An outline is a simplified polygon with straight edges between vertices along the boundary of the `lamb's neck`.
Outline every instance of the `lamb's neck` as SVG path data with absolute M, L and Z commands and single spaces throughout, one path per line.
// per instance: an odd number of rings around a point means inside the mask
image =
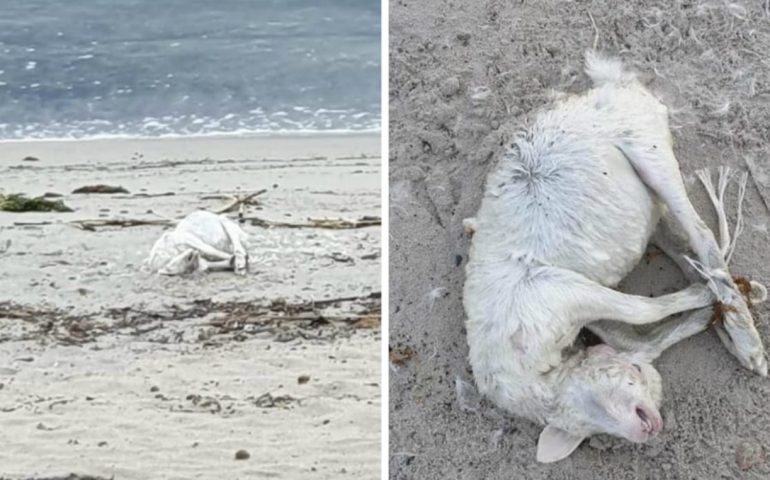
M 550 420 L 559 416 L 562 409 L 562 398 L 567 395 L 568 381 L 580 364 L 586 357 L 585 349 L 572 348 L 562 353 L 562 361 L 543 372 L 535 365 L 529 365 L 525 374 L 521 375 L 519 386 L 528 385 L 524 388 L 517 389 L 518 399 L 516 403 L 517 409 L 513 414 L 526 417 L 541 424 L 547 424 Z

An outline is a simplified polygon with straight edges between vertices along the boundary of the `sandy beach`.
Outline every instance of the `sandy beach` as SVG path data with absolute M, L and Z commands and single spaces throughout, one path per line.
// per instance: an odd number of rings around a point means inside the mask
M 726 165 L 750 174 L 744 210 L 746 224 L 731 264 L 732 273 L 770 283 L 768 132 L 770 128 L 769 66 L 761 52 L 770 47 L 770 26 L 758 2 L 501 2 L 453 3 L 431 1 L 390 4 L 390 84 L 390 315 L 390 474 L 392 479 L 615 479 L 768 478 L 770 441 L 770 382 L 744 370 L 710 330 L 675 346 L 656 362 L 663 379 L 663 433 L 644 446 L 600 435 L 584 443 L 566 460 L 545 466 L 534 461 L 540 426 L 508 415 L 476 395 L 468 360 L 461 293 L 469 243 L 461 221 L 477 213 L 487 173 L 498 160 L 513 133 L 527 123 L 528 113 L 547 104 L 553 92 L 582 93 L 590 84 L 582 69 L 585 50 L 591 48 L 598 31 L 598 49 L 618 56 L 639 73 L 645 84 L 669 106 L 675 147 L 691 200 L 709 226 L 715 227 L 714 214 L 694 171 Z M 654 250 L 619 287 L 622 291 L 656 296 L 682 288 L 686 282 L 668 259 Z M 767 303 L 756 307 L 753 314 L 766 346 L 770 344 Z M 728 194 L 730 222 L 735 222 L 736 186 Z
M 227 137 L 0 142 L 0 193 L 57 194 L 73 213 L 0 213 L 0 462 L 0 478 L 123 478 L 377 478 L 380 466 L 380 378 L 379 359 L 380 226 L 380 179 L 379 134 L 317 136 Z M 243 228 L 249 235 L 250 268 L 245 278 L 224 271 L 162 278 L 141 267 L 155 240 L 176 220 L 197 209 L 221 210 L 236 195 L 243 196 L 266 188 L 245 210 Z M 96 183 L 123 187 L 128 193 L 72 194 L 75 189 Z M 352 228 L 313 228 L 307 224 L 314 219 L 343 220 Z M 137 226 L 99 225 L 116 219 L 148 222 Z M 248 459 L 235 459 L 239 449 L 248 452 Z M 367 218 L 369 227 L 353 224 Z

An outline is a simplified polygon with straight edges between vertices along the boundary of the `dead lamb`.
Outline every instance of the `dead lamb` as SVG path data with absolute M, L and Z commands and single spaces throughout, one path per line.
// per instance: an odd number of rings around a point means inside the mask
M 734 246 L 723 231 L 721 246 L 690 204 L 672 148 L 666 108 L 617 62 L 588 53 L 585 70 L 595 85 L 589 92 L 560 100 L 552 109 L 538 113 L 533 126 L 514 142 L 487 179 L 485 193 L 476 217 L 465 221 L 466 228 L 474 231 L 464 288 L 469 358 L 479 391 L 505 410 L 545 426 L 537 444 L 537 461 L 550 462 L 565 458 L 588 436 L 604 433 L 643 443 L 661 431 L 661 378 L 651 362 L 674 343 L 709 328 L 713 304 L 717 301 L 724 319 L 715 326 L 723 342 L 745 367 L 763 376 L 767 374 L 766 354 L 745 300 L 728 271 L 726 261 Z M 654 298 L 626 294 L 613 289 L 639 261 L 652 239 L 697 282 L 678 292 Z M 586 350 L 573 347 L 581 327 L 592 329 L 606 343 Z M 656 323 L 672 314 L 700 308 L 685 318 L 663 321 L 647 335 L 638 334 L 632 326 Z M 762 301 L 767 291 L 754 283 L 751 295 Z M 697 261 L 685 256 L 691 248 Z M 720 179 L 720 202 L 725 192 Z
M 165 233 L 156 242 L 152 248 L 147 264 L 151 270 L 162 275 L 182 275 L 198 271 L 221 270 L 231 270 L 240 275 L 246 275 L 248 263 L 248 255 L 245 245 L 249 237 L 236 223 L 225 216 L 205 211 L 197 211 L 188 215 L 177 224 L 174 230 Z

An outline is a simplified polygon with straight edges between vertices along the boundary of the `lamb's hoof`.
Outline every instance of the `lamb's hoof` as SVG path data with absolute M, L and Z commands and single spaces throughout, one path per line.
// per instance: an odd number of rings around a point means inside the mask
M 752 335 L 748 337 L 741 335 L 743 341 L 739 344 L 735 343 L 734 338 L 740 338 L 735 331 L 733 335 L 728 333 L 724 322 L 719 322 L 714 325 L 716 332 L 727 349 L 740 363 L 743 367 L 763 377 L 767 377 L 768 371 L 768 366 L 764 348 L 755 329 Z M 756 339 L 752 339 L 751 336 L 756 336 Z
M 234 256 L 232 260 L 232 263 L 234 271 L 237 275 L 244 276 L 248 273 L 248 256 L 244 257 Z
M 750 281 L 751 290 L 750 291 L 750 297 L 753 304 L 757 304 L 762 303 L 767 300 L 768 295 L 767 288 L 762 284 L 758 282 L 754 281 Z
M 462 223 L 464 228 L 465 234 L 471 237 L 474 235 L 476 227 L 476 219 L 474 218 L 466 218 L 468 219 L 464 219 Z

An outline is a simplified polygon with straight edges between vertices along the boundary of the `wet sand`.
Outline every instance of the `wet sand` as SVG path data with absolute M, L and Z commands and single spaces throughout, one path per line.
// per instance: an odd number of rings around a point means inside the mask
M 229 197 L 267 189 L 243 216 L 291 224 L 322 218 L 353 220 L 380 215 L 380 179 L 379 136 L 371 135 L 255 138 L 205 138 L 2 143 L 0 193 L 58 194 L 74 213 L 0 213 L 0 443 L 0 478 L 38 478 L 76 474 L 112 478 L 373 478 L 379 476 L 379 354 L 380 226 L 346 229 L 266 228 L 255 221 L 242 224 L 249 235 L 250 271 L 246 277 L 217 272 L 181 277 L 159 277 L 141 268 L 154 241 L 169 227 L 158 225 L 80 229 L 70 221 L 111 219 L 175 220 L 198 208 L 215 210 L 226 206 Z M 121 185 L 128 193 L 72 195 L 77 188 L 97 184 Z M 247 460 L 234 459 L 241 448 L 251 455 Z
M 478 211 L 486 175 L 501 156 L 515 131 L 527 123 L 529 113 L 547 104 L 555 91 L 571 93 L 584 92 L 590 82 L 582 72 L 584 54 L 598 33 L 598 49 L 616 55 L 641 74 L 642 80 L 669 106 L 676 153 L 694 206 L 713 229 L 716 219 L 694 171 L 726 164 L 750 174 L 743 213 L 746 223 L 731 263 L 731 271 L 770 284 L 770 209 L 770 176 L 767 135 L 770 130 L 769 65 L 761 53 L 770 48 L 770 22 L 760 2 L 615 2 L 607 1 L 571 2 L 452 2 L 429 0 L 418 2 L 392 2 L 390 9 L 390 275 L 390 343 L 395 352 L 390 379 L 390 472 L 393 479 L 450 478 L 475 479 L 614 479 L 769 478 L 770 412 L 770 382 L 744 370 L 711 331 L 672 347 L 656 363 L 662 375 L 664 432 L 648 444 L 640 445 L 600 436 L 584 443 L 567 460 L 545 466 L 534 461 L 540 426 L 511 416 L 462 388 L 458 398 L 455 380 L 473 384 L 468 360 L 461 293 L 469 244 L 461 222 Z M 682 275 L 656 250 L 620 286 L 621 290 L 651 296 L 674 291 L 685 285 Z M 755 307 L 754 319 L 766 346 L 770 346 L 767 303 Z M 736 187 L 732 184 L 728 196 L 730 223 L 735 223 Z

